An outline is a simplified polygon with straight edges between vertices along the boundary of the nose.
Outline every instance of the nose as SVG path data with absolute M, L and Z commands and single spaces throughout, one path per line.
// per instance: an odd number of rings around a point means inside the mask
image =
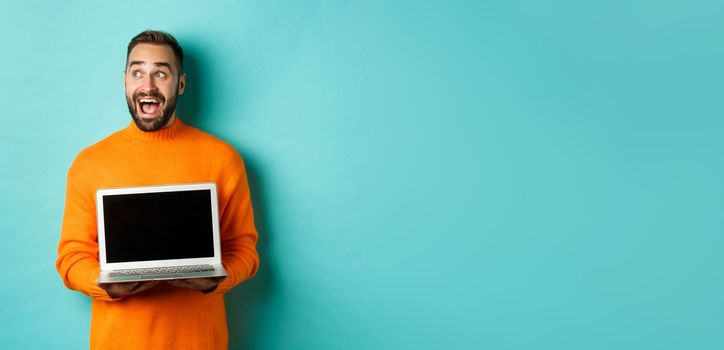
M 141 88 L 145 91 L 156 91 L 157 89 L 154 79 L 152 75 L 148 75 L 143 78 Z

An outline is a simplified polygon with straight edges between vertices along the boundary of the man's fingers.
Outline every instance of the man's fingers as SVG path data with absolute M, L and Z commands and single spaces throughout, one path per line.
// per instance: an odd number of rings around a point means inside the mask
M 177 287 L 187 288 L 199 290 L 206 290 L 216 286 L 218 284 L 225 278 L 214 277 L 212 278 L 198 278 L 186 279 L 172 280 L 166 281 L 167 283 Z
M 156 285 L 159 281 L 149 281 L 145 282 L 133 282 L 111 283 L 99 283 L 98 286 L 106 291 L 112 297 L 116 298 L 133 294 L 149 289 Z
M 149 282 L 144 282 L 142 287 L 143 289 L 141 290 L 146 290 L 151 288 L 155 286 L 158 282 L 159 281 L 147 281 Z
M 188 280 L 177 279 L 175 280 L 171 280 L 165 281 L 169 284 L 176 287 L 187 288 L 192 288 L 192 285 L 188 283 Z
M 124 293 L 129 291 L 136 287 L 137 283 L 139 282 L 125 282 L 121 283 L 112 283 L 108 284 L 106 290 L 109 291 L 113 292 L 115 294 Z
M 157 284 L 157 281 L 149 281 L 145 282 L 137 282 L 137 284 L 134 288 L 130 290 L 129 294 L 134 294 L 149 289 Z
M 135 287 L 135 283 L 114 283 L 108 284 L 102 283 L 104 284 L 98 284 L 100 288 L 104 289 L 112 298 L 118 298 L 127 295 L 128 290 Z

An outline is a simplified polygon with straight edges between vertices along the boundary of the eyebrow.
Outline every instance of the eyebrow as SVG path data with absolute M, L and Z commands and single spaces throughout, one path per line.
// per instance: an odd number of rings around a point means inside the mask
M 154 62 L 154 65 L 158 67 L 167 67 L 170 71 L 171 69 L 171 67 L 169 63 L 160 61 L 162 62 Z M 146 61 L 131 61 L 129 65 L 129 67 L 133 66 L 134 65 L 142 65 L 146 63 Z

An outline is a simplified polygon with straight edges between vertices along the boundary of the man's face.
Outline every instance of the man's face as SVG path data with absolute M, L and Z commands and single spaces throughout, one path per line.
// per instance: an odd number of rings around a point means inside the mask
M 127 104 L 132 117 L 135 123 L 142 131 L 156 131 L 166 126 L 175 115 L 176 97 L 184 92 L 186 74 L 179 75 L 176 59 L 171 48 L 165 45 L 143 44 L 135 45 L 128 57 L 124 80 Z

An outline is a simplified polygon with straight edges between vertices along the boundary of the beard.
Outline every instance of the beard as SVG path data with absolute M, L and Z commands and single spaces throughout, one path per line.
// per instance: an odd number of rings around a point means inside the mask
M 176 101 L 178 96 L 178 92 L 175 93 L 168 99 L 160 93 L 156 91 L 152 91 L 148 93 L 136 92 L 131 98 L 126 94 L 126 98 L 129 111 L 136 126 L 143 131 L 150 132 L 159 130 L 167 124 L 174 112 L 176 107 Z M 150 120 L 141 118 L 138 112 L 138 105 L 137 101 L 143 97 L 152 97 L 158 99 L 164 107 L 162 109 L 160 115 Z M 177 87 L 176 91 L 178 91 L 178 84 Z

